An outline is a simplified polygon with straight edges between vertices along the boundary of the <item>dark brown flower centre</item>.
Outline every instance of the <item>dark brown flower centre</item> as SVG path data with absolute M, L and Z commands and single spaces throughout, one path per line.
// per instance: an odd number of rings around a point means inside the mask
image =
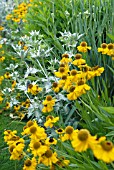
M 54 117 L 50 115 L 49 114 L 46 118 L 46 120 L 50 120 L 49 119 L 53 120 Z
M 27 126 L 25 126 L 24 125 L 23 130 L 27 129 Z
M 72 76 L 74 76 L 78 73 L 77 72 L 76 70 L 72 70 L 71 73 Z
M 40 143 L 39 142 L 35 142 L 33 145 L 33 148 L 37 150 L 40 146 Z
M 68 54 L 64 54 L 63 53 L 62 58 L 68 58 L 70 56 Z
M 9 148 L 10 153 L 12 153 L 14 148 L 16 147 L 13 145 L 12 144 Z
M 111 44 L 108 44 L 108 49 L 110 50 L 114 48 L 113 44 L 109 43 Z
M 62 77 L 62 80 L 66 80 L 67 78 L 66 74 L 65 76 L 64 74 Z
M 72 134 L 73 130 L 74 130 L 73 127 L 69 126 L 67 126 L 65 130 L 66 133 L 68 134 Z
M 10 139 L 13 141 L 16 141 L 20 139 L 20 137 L 18 136 L 14 136 Z
M 49 140 L 50 143 L 54 142 L 54 140 L 55 139 L 51 138 Z
M 87 45 L 87 43 L 86 42 L 82 42 L 80 45 L 83 47 L 86 47 Z
M 71 92 L 73 92 L 75 90 L 75 86 L 71 86 L 69 90 Z
M 65 72 L 65 68 L 64 67 L 60 67 L 59 70 L 60 73 L 64 73 Z
M 86 141 L 88 139 L 89 135 L 89 131 L 85 129 L 81 129 L 78 133 L 78 139 L 82 141 Z
M 26 164 L 24 165 L 28 167 L 31 166 L 32 163 L 31 160 L 26 160 L 24 164 Z
M 112 142 L 108 141 L 103 141 L 101 144 L 102 148 L 106 151 L 108 151 L 112 150 L 113 146 Z
M 28 87 L 30 89 L 34 86 L 31 84 L 29 84 Z
M 6 75 L 9 76 L 10 75 L 7 71 Z
M 37 130 L 37 129 L 34 125 L 33 127 L 30 127 L 30 131 L 33 135 Z
M 53 153 L 50 149 L 46 151 L 45 155 L 48 159 L 49 158 L 52 156 Z
M 15 84 L 15 81 L 12 81 L 12 85 Z
M 56 131 L 60 132 L 63 132 L 63 129 L 60 128 Z
M 61 67 L 65 67 L 65 64 L 61 63 L 60 66 Z
M 76 84 L 79 86 L 84 84 L 84 82 L 85 81 L 81 80 Z
M 27 122 L 27 126 L 29 127 L 33 125 L 33 122 L 31 120 Z
M 51 101 L 52 100 L 52 96 L 49 95 L 46 97 L 47 101 Z
M 107 44 L 105 43 L 104 42 L 101 46 L 103 49 L 107 48 Z
M 81 59 L 82 57 L 82 55 L 78 53 L 78 54 L 75 55 L 76 60 L 77 59 Z
M 56 82 L 55 83 L 54 81 L 53 86 L 55 89 L 58 85 L 58 83 Z

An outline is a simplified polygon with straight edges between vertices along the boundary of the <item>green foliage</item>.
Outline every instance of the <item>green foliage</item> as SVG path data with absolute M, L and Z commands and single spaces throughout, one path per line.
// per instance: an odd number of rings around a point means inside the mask
M 16 162 L 12 161 L 9 160 L 9 156 L 10 156 L 8 149 L 8 145 L 7 147 L 6 143 L 4 143 L 4 134 L 3 136 L 4 130 L 8 129 L 7 130 L 11 129 L 9 130 L 14 130 L 14 129 L 18 131 L 18 133 L 21 132 L 25 123 L 23 122 L 24 123 L 17 121 L 13 120 L 10 118 L 9 117 L 9 113 L 3 112 L 4 113 L 0 114 L 0 168 L 1 170 L 5 170 L 10 169 L 8 170 L 16 169 L 18 166 L 18 170 L 21 170 L 22 168 L 22 164 L 20 164 L 17 160 Z
M 27 22 L 23 23 L 24 22 L 15 23 L 11 21 L 7 21 L 6 23 L 2 23 L 5 28 L 1 34 L 6 40 L 0 40 L 0 42 L 3 46 L 3 49 L 0 49 L 5 51 L 5 62 L 0 63 L 0 76 L 5 74 L 7 70 L 13 74 L 12 78 L 3 80 L 3 82 L 0 86 L 0 92 L 3 91 L 4 102 L 0 104 L 0 114 L 0 124 L 1 122 L 0 130 L 1 134 L 0 143 L 0 166 L 1 170 L 9 169 L 10 170 L 14 169 L 21 170 L 23 165 L 17 161 L 15 165 L 14 161 L 9 161 L 9 155 L 7 145 L 3 143 L 3 130 L 8 129 L 13 130 L 17 129 L 21 132 L 25 123 L 20 121 L 14 121 L 6 116 L 11 116 L 12 109 L 10 107 L 9 112 L 5 113 L 3 111 L 7 101 L 12 100 L 12 106 L 16 98 L 20 104 L 28 98 L 32 107 L 29 109 L 24 110 L 21 108 L 23 112 L 27 113 L 29 119 L 35 117 L 39 121 L 38 123 L 42 126 L 46 116 L 42 112 L 42 102 L 48 93 L 58 99 L 56 101 L 56 106 L 54 106 L 54 110 L 50 114 L 54 116 L 59 116 L 60 120 L 53 128 L 48 130 L 48 134 L 51 136 L 55 136 L 55 129 L 59 127 L 64 128 L 69 125 L 75 128 L 80 129 L 84 128 L 89 130 L 93 136 L 96 134 L 98 138 L 102 136 L 106 136 L 108 140 L 114 142 L 114 107 L 112 107 L 114 103 L 114 99 L 113 95 L 114 91 L 114 66 L 110 56 L 98 54 L 97 49 L 103 42 L 107 44 L 114 41 L 114 36 L 113 32 L 114 24 L 114 15 L 113 11 L 114 5 L 114 0 L 62 0 L 40 0 L 42 1 L 33 0 L 32 4 L 26 17 Z M 93 66 L 97 65 L 105 67 L 105 71 L 101 77 L 96 77 L 89 82 L 91 89 L 88 93 L 84 94 L 75 101 L 70 101 L 64 96 L 64 92 L 57 94 L 51 91 L 51 83 L 52 83 L 58 80 L 54 77 L 54 71 L 58 69 L 60 56 L 67 51 L 72 57 L 78 51 L 75 47 L 82 41 L 86 41 L 92 48 L 92 50 L 82 56 L 86 59 L 88 65 Z M 107 164 L 101 161 L 96 160 L 92 153 L 88 148 L 87 152 L 79 153 L 74 151 L 69 141 L 67 142 L 61 142 L 59 139 L 57 147 L 55 150 L 59 156 L 63 156 L 71 162 L 69 166 L 65 168 L 69 170 L 75 169 L 80 170 L 112 170 L 114 167 L 113 163 L 111 164 Z M 38 83 L 43 89 L 42 93 L 35 96 L 27 93 L 27 88 L 30 83 Z M 10 93 L 11 83 L 13 79 L 17 81 L 18 88 Z M 25 46 L 27 44 L 28 49 L 24 51 L 22 46 L 17 45 L 19 41 L 23 41 Z M 42 165 L 38 165 L 38 169 L 44 170 L 49 168 Z M 0 20 L 5 18 L 5 11 L 2 10 L 3 14 L 3 18 L 0 15 Z M 57 165 L 57 169 L 60 170 L 64 169 Z M 19 1 L 15 0 L 15 4 L 18 5 Z M 16 58 L 16 60 L 12 60 L 12 56 Z M 29 36 L 24 37 L 25 34 Z M 36 69 L 32 71 L 29 69 Z

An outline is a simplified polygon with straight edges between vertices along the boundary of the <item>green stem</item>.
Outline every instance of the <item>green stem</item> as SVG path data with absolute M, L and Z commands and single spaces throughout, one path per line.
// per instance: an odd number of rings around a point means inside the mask
M 114 12 L 112 12 L 112 35 L 114 35 Z M 112 0 L 112 9 L 114 9 L 114 0 Z
M 15 164 L 15 170 L 16 170 L 17 165 L 16 167 L 16 161 Z
M 114 169 L 114 163 L 112 162 L 111 164 Z

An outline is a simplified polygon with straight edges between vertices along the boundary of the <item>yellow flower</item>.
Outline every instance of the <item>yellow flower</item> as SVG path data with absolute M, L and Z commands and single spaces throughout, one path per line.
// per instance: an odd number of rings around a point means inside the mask
M 12 18 L 12 21 L 16 22 L 20 22 L 20 19 L 18 18 Z
M 20 109 L 20 105 L 18 105 L 14 106 L 15 113 L 16 112 Z
M 24 44 L 24 42 L 23 41 L 19 41 L 18 44 L 19 45 L 23 46 Z
M 82 129 L 78 131 L 77 130 L 77 134 L 76 132 L 74 136 L 73 134 L 73 138 L 72 136 L 73 139 L 71 143 L 73 147 L 75 150 L 76 151 L 80 152 L 85 151 L 89 148 L 93 148 L 96 143 L 97 143 L 96 140 L 96 136 L 91 136 L 90 132 L 86 129 Z
M 53 111 L 53 106 L 49 106 L 45 105 L 42 110 L 43 113 L 45 113 Z
M 25 115 L 26 114 L 22 113 L 18 112 L 18 114 L 17 112 L 18 116 L 21 120 L 24 119 Z
M 69 81 L 73 84 L 75 85 L 78 79 L 83 77 L 80 76 L 83 76 L 80 71 L 78 71 L 74 69 L 70 71 L 70 76 L 67 77 L 67 81 Z M 68 92 L 68 89 L 67 90 Z
M 94 76 L 100 76 L 102 72 L 103 74 L 104 70 L 104 67 L 94 66 L 96 67 L 92 67 L 92 70 L 94 74 Z
M 22 106 L 27 108 L 30 107 L 30 100 L 28 99 L 26 99 L 26 101 L 21 103 Z
M 2 103 L 3 99 L 1 95 L 0 98 L 0 103 Z
M 67 94 L 67 98 L 70 100 L 75 100 L 83 94 L 87 93 L 85 92 L 89 90 L 90 90 L 90 86 L 89 86 L 86 84 L 85 83 L 86 80 L 78 80 L 77 85 L 75 86 L 72 85 L 72 87 L 71 85 L 68 91 L 69 91 L 69 94 Z
M 0 26 L 0 31 L 4 30 L 4 27 Z
M 6 17 L 6 20 L 10 20 L 12 17 L 11 13 L 10 15 L 9 13 Z
M 98 47 L 98 52 L 101 52 L 102 54 L 106 54 L 108 49 L 107 50 L 107 45 L 108 44 L 104 43 L 100 45 L 102 46 L 99 48 Z
M 23 158 L 23 151 L 25 144 L 24 143 L 24 139 L 20 138 L 19 140 L 13 142 L 13 144 L 9 145 L 9 149 L 11 156 L 10 155 L 10 160 L 19 160 Z
M 11 77 L 11 76 L 9 72 L 6 72 L 4 75 L 4 76 L 6 79 L 10 79 Z
M 49 95 L 45 97 L 47 98 L 43 101 L 44 109 L 43 107 L 42 112 L 46 113 L 47 112 L 51 112 L 53 109 L 54 104 L 55 106 L 55 99 L 51 98 L 53 97 Z
M 4 141 L 7 142 L 11 140 L 12 138 L 13 137 L 17 135 L 14 135 L 18 132 L 15 130 L 13 131 L 9 130 L 5 130 L 4 133 Z
M 10 103 L 8 102 L 7 101 L 5 109 L 9 109 L 10 107 Z
M 29 130 L 30 138 L 33 139 L 37 139 L 41 140 L 42 139 L 46 139 L 47 135 L 45 132 L 45 129 L 37 125 L 36 121 L 32 126 L 30 126 Z
M 111 142 L 106 140 L 106 137 L 101 137 L 98 141 L 97 145 L 95 145 L 92 149 L 93 152 L 95 157 L 98 159 L 102 160 L 107 163 L 110 163 L 114 161 L 114 144 Z
M 76 100 L 78 96 L 77 94 L 76 87 L 72 85 L 71 87 L 70 85 L 69 92 L 71 93 L 67 94 L 67 98 L 70 100 Z
M 22 48 L 26 51 L 28 48 L 29 47 L 25 46 Z
M 35 124 L 35 122 L 30 120 L 29 120 L 26 125 L 26 126 L 23 127 L 23 132 L 20 134 L 25 135 L 29 135 L 30 133 L 30 127 Z
M 69 165 L 70 161 L 65 159 L 62 155 L 57 162 L 56 164 L 59 166 L 64 168 Z
M 4 77 L 2 76 L 0 76 L 0 85 L 4 79 Z
M 35 95 L 41 91 L 42 91 L 42 88 L 38 87 L 39 86 L 35 84 L 33 85 L 34 84 L 29 84 L 28 89 L 28 93 L 32 93 L 30 94 Z
M 114 54 L 114 44 L 110 43 L 109 45 L 108 43 L 107 50 L 108 48 L 107 55 L 109 55 L 110 56 Z
M 14 79 L 12 82 L 12 88 L 13 90 L 16 85 L 16 81 Z
M 71 126 L 67 126 L 65 129 L 65 133 L 64 136 L 61 136 L 62 143 L 63 142 L 67 140 L 72 140 L 74 135 L 75 135 L 76 132 L 77 134 L 77 130 L 73 130 L 75 129 Z
M 14 135 L 10 138 L 11 139 L 7 141 L 7 143 L 9 146 L 12 145 L 12 144 L 17 146 L 17 145 L 21 143 L 24 144 L 24 139 L 19 137 L 20 136 Z
M 6 59 L 5 58 L 4 56 L 0 56 L 0 62 L 2 62 Z
M 65 131 L 65 130 L 61 128 L 58 129 L 54 131 L 56 132 L 56 133 L 60 135 L 66 132 Z
M 56 123 L 59 119 L 59 117 L 55 117 L 55 118 L 52 116 L 50 115 L 46 117 L 46 122 L 44 124 L 45 127 L 49 127 L 52 128 L 54 123 Z
M 37 162 L 35 158 L 33 156 L 32 160 L 29 159 L 25 160 L 23 170 L 36 170 L 37 164 Z
M 51 137 L 49 138 L 47 138 L 45 142 L 46 145 L 48 146 L 52 145 L 56 145 L 57 144 L 57 140 L 55 138 Z
M 70 62 L 72 62 L 72 59 L 68 57 L 70 56 L 67 54 L 63 54 L 62 56 L 62 60 L 61 58 L 60 63 L 62 63 L 66 65 L 67 64 Z
M 36 157 L 37 156 L 41 156 L 47 151 L 48 147 L 46 145 L 42 145 L 40 141 L 36 140 L 31 140 L 30 144 L 29 145 L 30 149 L 32 150 L 32 154 Z
M 64 75 L 61 77 L 61 81 L 60 79 L 58 83 L 60 88 L 62 88 L 64 86 L 67 79 L 67 77 L 68 76 Z
M 56 77 L 60 78 L 64 75 L 66 75 L 67 77 L 68 73 L 68 69 L 67 69 L 64 67 L 60 67 L 58 72 L 56 72 L 54 73 Z
M 52 167 L 53 162 L 54 164 L 58 161 L 57 157 L 57 153 L 55 151 L 53 154 L 52 150 L 48 149 L 44 155 L 43 156 L 39 158 L 39 162 L 44 164 L 44 165 Z
M 91 47 L 86 45 L 88 44 L 85 42 L 81 42 L 79 46 L 77 48 L 79 52 L 83 52 L 83 53 L 87 52 L 88 49 L 91 50 Z
M 71 77 L 69 76 L 67 76 L 67 78 L 63 87 L 63 90 L 69 91 L 70 87 L 72 84 Z
M 52 90 L 56 93 L 58 93 L 60 89 L 60 84 L 59 84 L 56 82 L 54 82 L 52 86 Z
M 0 48 L 2 48 L 2 44 L 0 44 Z
M 86 62 L 83 58 L 82 60 L 82 55 L 80 54 L 76 54 L 75 56 L 75 60 L 71 63 L 76 66 L 82 65 L 87 63 Z

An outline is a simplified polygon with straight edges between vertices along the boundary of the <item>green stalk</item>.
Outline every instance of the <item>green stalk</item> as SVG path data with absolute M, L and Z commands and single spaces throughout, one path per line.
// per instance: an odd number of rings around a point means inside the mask
M 114 10 L 112 13 L 112 35 L 114 35 Z M 114 0 L 112 0 L 112 9 L 114 9 Z

